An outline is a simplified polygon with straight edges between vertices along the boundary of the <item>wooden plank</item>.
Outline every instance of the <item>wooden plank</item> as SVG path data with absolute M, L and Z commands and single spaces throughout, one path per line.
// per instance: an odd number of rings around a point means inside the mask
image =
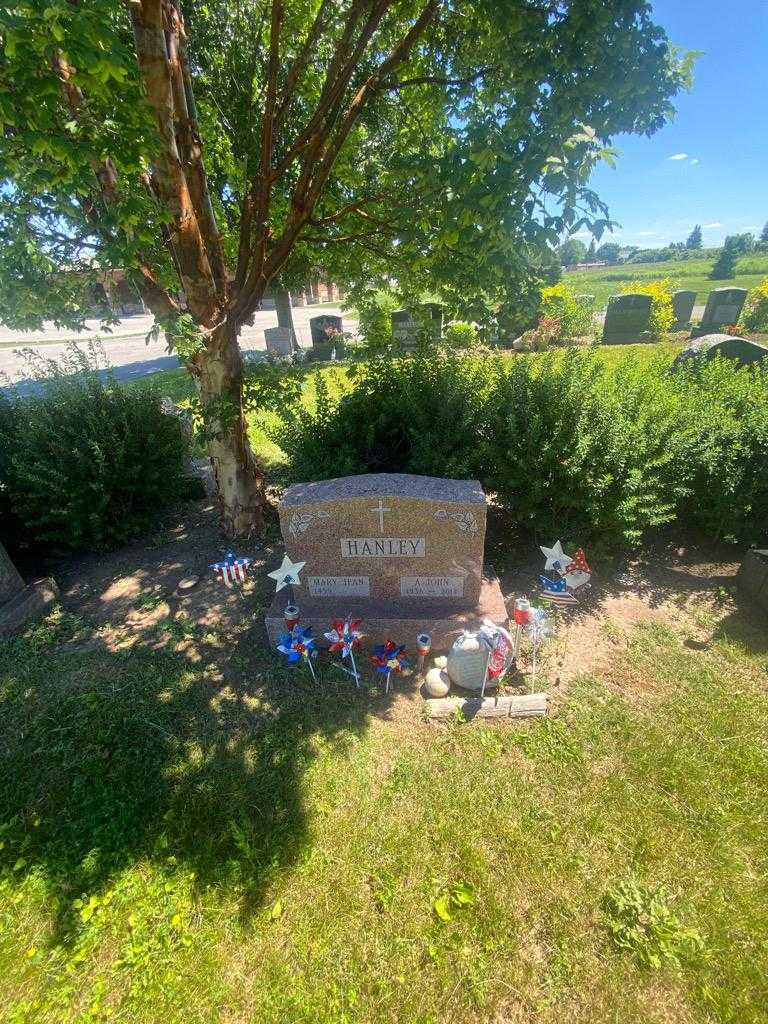
M 451 697 L 426 699 L 427 717 L 437 719 L 448 718 L 460 710 L 467 720 L 475 718 L 498 718 L 502 719 L 545 715 L 547 711 L 548 694 L 542 692 L 523 695 L 503 695 L 498 697 L 474 698 Z

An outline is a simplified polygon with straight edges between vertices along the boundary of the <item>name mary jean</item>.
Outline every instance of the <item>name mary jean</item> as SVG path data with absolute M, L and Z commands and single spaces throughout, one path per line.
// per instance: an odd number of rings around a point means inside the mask
M 403 557 L 408 558 L 425 556 L 425 538 L 397 538 L 341 538 L 341 557 L 360 557 L 364 558 L 379 557 Z

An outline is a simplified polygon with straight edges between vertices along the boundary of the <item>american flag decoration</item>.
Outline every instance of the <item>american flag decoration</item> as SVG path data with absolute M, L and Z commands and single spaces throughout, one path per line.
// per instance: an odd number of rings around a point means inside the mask
M 214 563 L 210 566 L 219 576 L 222 582 L 230 589 L 236 582 L 244 583 L 248 566 L 252 563 L 252 558 L 235 556 L 233 552 L 227 552 L 224 559 L 220 562 Z
M 567 591 L 567 585 L 564 577 L 554 580 L 542 575 L 540 578 L 542 586 L 542 596 L 556 605 L 563 606 L 570 606 L 578 604 L 576 597 Z

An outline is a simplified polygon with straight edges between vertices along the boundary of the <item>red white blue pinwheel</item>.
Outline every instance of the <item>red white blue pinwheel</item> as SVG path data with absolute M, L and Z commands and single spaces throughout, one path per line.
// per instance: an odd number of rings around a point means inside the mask
M 298 624 L 290 631 L 280 636 L 277 650 L 286 656 L 289 663 L 294 664 L 305 661 L 314 679 L 316 679 L 311 659 L 312 653 L 315 649 L 315 642 L 312 636 L 312 627 L 302 627 Z
M 388 693 L 390 678 L 392 672 L 400 673 L 410 665 L 405 654 L 405 645 L 397 645 L 388 639 L 384 644 L 376 645 L 370 659 L 377 672 L 386 674 L 385 693 Z
M 331 630 L 325 633 L 325 637 L 329 642 L 329 652 L 340 652 L 342 659 L 349 657 L 352 665 L 351 671 L 340 665 L 341 669 L 354 677 L 357 688 L 361 685 L 354 657 L 354 649 L 361 647 L 361 639 L 363 635 L 359 629 L 362 620 L 334 620 L 331 625 Z

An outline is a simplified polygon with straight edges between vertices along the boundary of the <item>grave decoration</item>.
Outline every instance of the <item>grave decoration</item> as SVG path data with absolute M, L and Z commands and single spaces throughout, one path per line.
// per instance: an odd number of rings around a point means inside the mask
M 331 630 L 324 634 L 329 643 L 329 651 L 333 653 L 340 652 L 342 660 L 349 657 L 351 664 L 351 670 L 346 668 L 343 664 L 338 665 L 342 670 L 352 675 L 355 680 L 356 687 L 360 688 L 360 678 L 354 656 L 354 648 L 360 648 L 363 635 L 359 628 L 361 624 L 361 619 L 352 620 L 348 619 L 344 621 L 338 619 L 331 624 Z
M 214 563 L 210 566 L 219 577 L 226 587 L 231 588 L 237 583 L 244 584 L 248 568 L 252 561 L 249 557 L 239 557 L 231 552 L 227 552 L 223 560 L 219 562 Z
M 513 640 L 508 632 L 492 623 L 484 623 L 479 632 L 481 638 L 488 648 L 488 657 L 486 663 L 486 668 L 481 689 L 481 699 L 485 694 L 485 689 L 488 682 L 498 683 L 511 665 L 513 661 Z
M 405 653 L 405 645 L 397 645 L 388 639 L 384 644 L 375 645 L 370 659 L 375 668 L 376 672 L 386 674 L 385 685 L 385 695 L 389 692 L 390 679 L 392 672 L 398 674 L 408 667 L 409 663 Z
M 457 637 L 448 654 L 446 668 L 448 675 L 453 683 L 465 690 L 480 690 L 483 697 L 489 679 L 497 683 L 511 665 L 513 658 L 513 643 L 511 635 L 505 629 L 490 621 L 485 621 L 477 631 L 465 630 Z
M 528 622 L 525 627 L 526 631 L 531 639 L 532 647 L 531 670 L 531 691 L 535 690 L 538 648 L 542 641 L 552 636 L 554 632 L 554 627 L 546 609 L 538 607 L 531 609 Z
M 551 575 L 541 575 L 542 596 L 556 606 L 564 607 L 576 605 L 578 601 L 576 594 L 585 590 L 590 585 L 591 571 L 586 561 L 583 549 L 579 548 L 573 557 L 564 552 L 560 540 L 550 548 L 541 545 L 541 550 L 545 557 L 545 572 Z
M 416 645 L 419 658 L 417 673 L 419 677 L 423 677 L 425 659 L 430 653 L 432 645 L 432 641 L 431 636 L 427 633 L 420 633 L 416 638 Z
M 313 625 L 322 645 L 327 624 L 350 617 L 363 619 L 368 644 L 380 644 L 392 637 L 416 637 L 423 632 L 431 637 L 431 651 L 446 651 L 459 631 L 478 627 L 486 619 L 503 626 L 508 618 L 499 581 L 483 574 L 486 498 L 478 481 L 442 479 L 406 474 L 370 474 L 294 485 L 286 490 L 279 507 L 280 526 L 286 549 L 286 561 L 274 575 L 279 587 L 293 572 L 302 569 L 301 621 Z M 278 592 L 264 621 L 272 644 L 284 630 L 283 609 Z
M 316 652 L 311 627 L 302 627 L 298 624 L 281 636 L 276 649 L 285 655 L 289 664 L 297 664 L 305 662 L 315 682 L 317 681 L 311 659 Z
M 268 576 L 276 581 L 276 594 L 287 586 L 289 588 L 290 600 L 283 612 L 283 619 L 288 629 L 292 628 L 299 620 L 300 611 L 295 601 L 294 587 L 301 585 L 299 575 L 306 562 L 293 563 L 286 553 L 279 568 L 269 573 Z

